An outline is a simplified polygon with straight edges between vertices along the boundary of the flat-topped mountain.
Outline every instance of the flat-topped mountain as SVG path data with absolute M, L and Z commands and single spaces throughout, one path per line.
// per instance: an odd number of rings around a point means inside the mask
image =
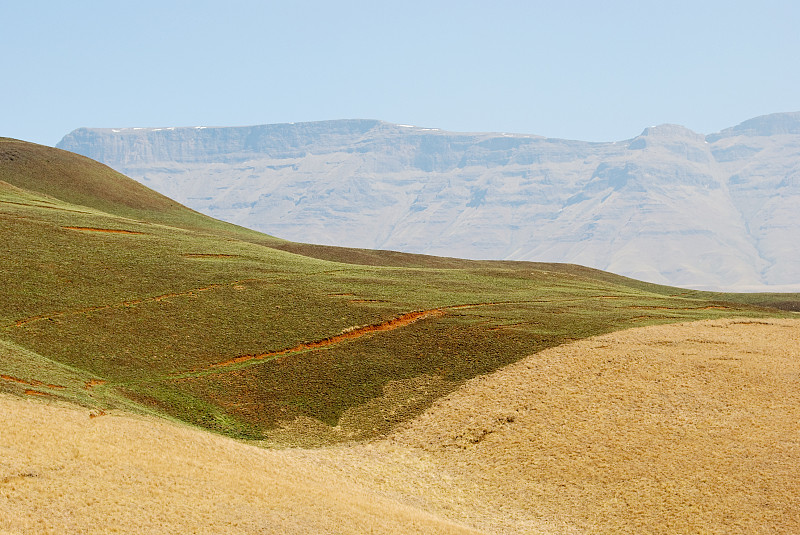
M 89 156 L 190 207 L 214 217 L 295 241 L 471 258 L 527 260 L 577 263 L 657 283 L 699 288 L 760 289 L 800 289 L 800 257 L 794 245 L 800 226 L 793 212 L 800 203 L 800 113 L 782 113 L 755 118 L 707 137 L 675 124 L 645 128 L 640 135 L 626 141 L 595 143 L 507 133 L 458 133 L 371 120 L 349 120 L 240 127 L 78 129 L 64 137 L 57 147 Z

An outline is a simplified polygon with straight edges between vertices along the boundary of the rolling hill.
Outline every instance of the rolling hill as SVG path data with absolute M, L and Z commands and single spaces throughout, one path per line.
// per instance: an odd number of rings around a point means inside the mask
M 552 348 L 467 383 L 384 439 L 356 445 L 311 449 L 266 449 L 158 419 L 116 411 L 91 419 L 83 409 L 0 394 L 0 534 L 113 532 L 137 534 L 164 533 L 300 534 L 385 533 L 581 534 L 586 533 L 796 533 L 800 529 L 797 438 L 800 321 L 738 319 L 644 327 L 587 339 Z
M 800 337 L 797 294 L 722 294 L 659 286 L 575 265 L 477 261 L 294 243 L 217 221 L 186 208 L 99 163 L 71 153 L 10 139 L 0 139 L 0 453 L 0 530 L 1 534 L 109 532 L 132 533 L 607 533 L 790 533 L 798 531 L 797 408 Z
M 77 402 L 99 412 L 117 408 L 163 415 L 232 436 L 276 444 L 319 444 L 366 439 L 386 433 L 474 377 L 491 372 L 535 352 L 573 340 L 635 326 L 731 316 L 792 315 L 769 306 L 794 307 L 798 296 L 709 294 L 653 285 L 574 265 L 470 261 L 296 244 L 214 220 L 184 207 L 98 163 L 72 153 L 8 139 L 0 140 L 0 224 L 5 252 L 0 259 L 3 302 L 0 311 L 0 349 L 3 355 L 0 390 Z

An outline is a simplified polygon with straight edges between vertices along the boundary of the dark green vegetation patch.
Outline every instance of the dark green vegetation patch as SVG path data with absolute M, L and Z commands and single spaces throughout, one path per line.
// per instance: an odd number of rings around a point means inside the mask
M 572 340 L 635 326 L 731 316 L 790 316 L 800 300 L 796 294 L 735 295 L 694 292 L 649 284 L 574 265 L 472 261 L 290 243 L 202 216 L 91 160 L 62 151 L 8 139 L 0 139 L 0 390 L 72 401 L 96 411 L 119 407 L 169 416 L 236 437 L 281 443 L 310 444 L 363 439 L 381 434 L 417 414 L 468 379 L 492 371 L 542 349 Z

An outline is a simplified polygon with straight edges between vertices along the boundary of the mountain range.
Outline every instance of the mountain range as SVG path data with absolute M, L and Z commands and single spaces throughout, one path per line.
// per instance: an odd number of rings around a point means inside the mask
M 699 289 L 782 291 L 800 289 L 800 258 L 795 245 L 800 226 L 794 212 L 800 205 L 800 113 L 781 113 L 754 118 L 711 135 L 701 135 L 679 125 L 650 126 L 634 138 L 615 142 L 588 142 L 509 133 L 459 133 L 372 120 L 345 120 L 238 127 L 80 128 L 66 135 L 56 146 L 95 159 L 204 214 L 293 241 L 374 249 L 385 249 L 473 259 L 502 259 L 576 263 L 655 283 Z

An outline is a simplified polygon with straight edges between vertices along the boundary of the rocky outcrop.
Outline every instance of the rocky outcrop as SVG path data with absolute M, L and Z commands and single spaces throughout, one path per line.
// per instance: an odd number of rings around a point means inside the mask
M 94 158 L 203 213 L 291 240 L 462 257 L 573 262 L 655 282 L 695 288 L 762 289 L 800 289 L 800 255 L 794 249 L 800 226 L 793 212 L 800 206 L 800 112 L 758 117 L 706 137 L 678 125 L 652 126 L 633 139 L 603 144 L 508 133 L 459 133 L 367 120 L 350 120 L 242 127 L 79 129 L 66 136 L 57 146 Z

